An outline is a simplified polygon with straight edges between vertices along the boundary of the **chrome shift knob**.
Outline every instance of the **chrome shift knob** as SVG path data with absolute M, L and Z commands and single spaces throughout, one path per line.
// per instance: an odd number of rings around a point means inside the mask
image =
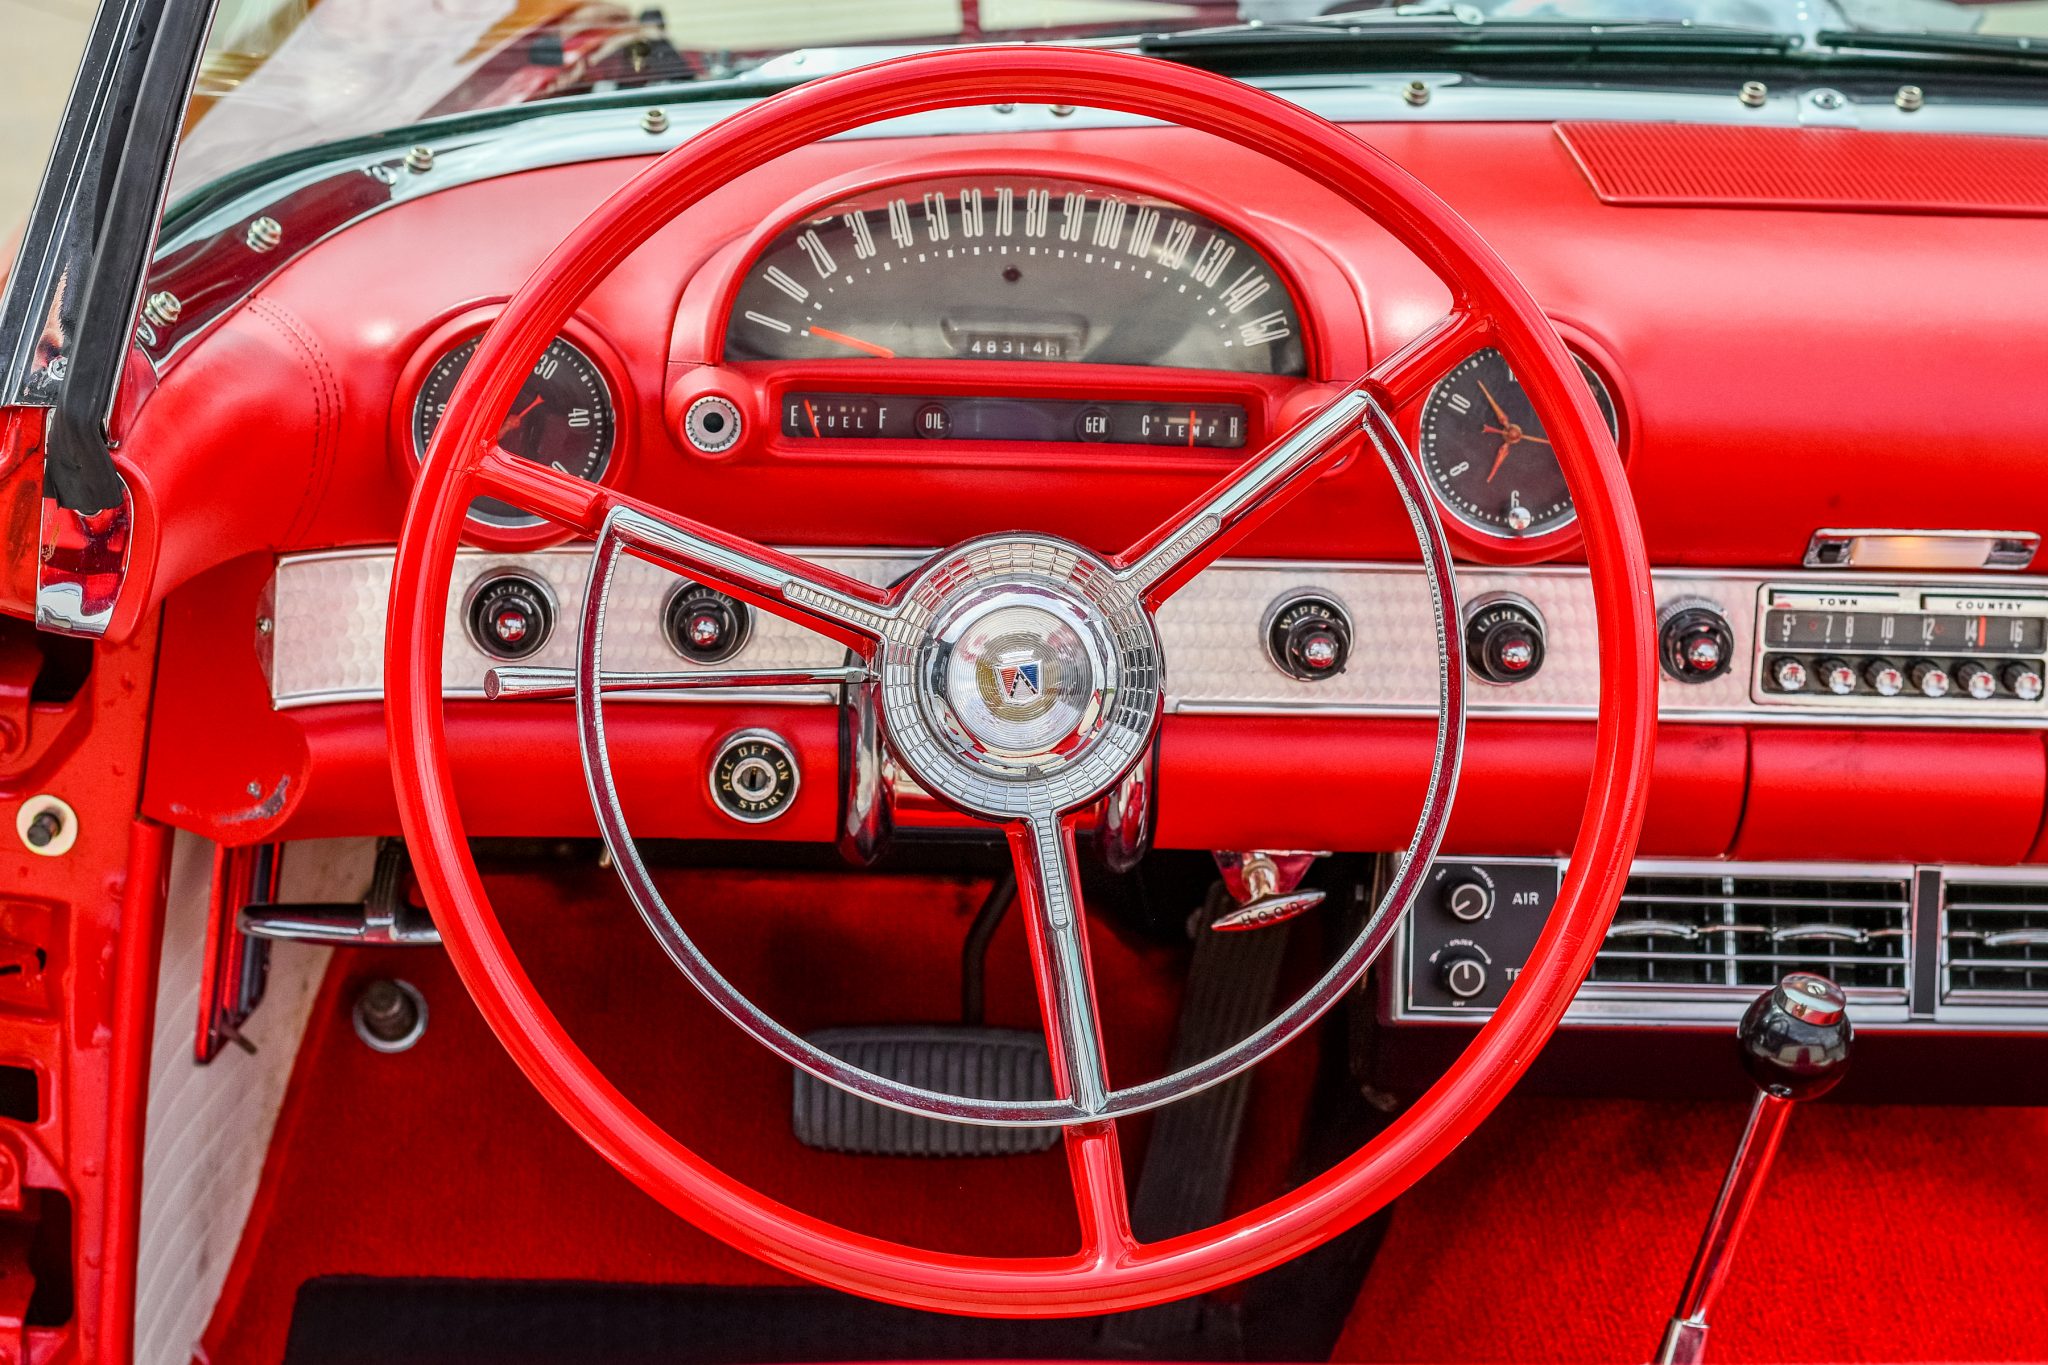
M 1826 977 L 1804 972 L 1789 974 L 1748 1008 L 1737 1029 L 1744 1069 L 1763 1092 L 1782 1099 L 1801 1100 L 1818 1097 L 1837 1085 L 1846 1073 L 1853 1034 L 1843 990 Z
M 1738 1242 L 1757 1199 L 1795 1102 L 1814 1098 L 1833 1088 L 1845 1075 L 1852 1033 L 1844 991 L 1830 979 L 1811 973 L 1791 973 L 1750 1005 L 1737 1028 L 1737 1039 L 1742 1063 L 1759 1090 L 1676 1309 L 1654 1358 L 1658 1365 L 1696 1365 L 1704 1359 L 1708 1312 L 1727 1274 Z

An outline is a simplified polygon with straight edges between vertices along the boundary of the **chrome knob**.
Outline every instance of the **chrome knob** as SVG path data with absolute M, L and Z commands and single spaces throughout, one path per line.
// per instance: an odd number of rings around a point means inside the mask
M 1970 698 L 1978 700 L 1991 699 L 1998 692 L 1998 681 L 1990 669 L 1974 661 L 1962 663 L 1955 675 L 1956 681 Z
M 1696 684 L 1711 681 L 1726 672 L 1733 659 L 1734 652 L 1732 632 L 1724 616 L 1710 604 L 1696 603 L 1676 607 L 1667 613 L 1660 627 L 1660 657 L 1665 672 L 1677 681 Z
M 1303 682 L 1318 682 L 1341 674 L 1348 665 L 1352 644 L 1352 630 L 1349 616 L 1335 599 L 1304 594 L 1283 599 L 1269 611 L 1264 644 L 1269 659 L 1284 673 Z
M 1849 695 L 1855 691 L 1857 680 L 1856 672 L 1849 664 L 1839 659 L 1821 659 L 1817 665 L 1822 686 L 1829 692 L 1838 696 Z
M 2042 674 L 2032 665 L 2011 662 L 2001 670 L 2000 679 L 2006 689 L 2021 701 L 2034 701 L 2042 698 L 2044 687 Z
M 1937 664 L 1930 661 L 1921 661 L 1912 665 L 1908 675 L 1912 685 L 1926 697 L 1938 699 L 1947 695 L 1951 685 L 1949 674 Z
M 1871 660 L 1865 665 L 1863 674 L 1865 682 L 1874 692 L 1884 697 L 1895 697 L 1904 689 L 1905 679 L 1898 667 L 1888 660 L 1880 658 Z
M 1785 692 L 1797 692 L 1804 689 L 1808 676 L 1807 668 L 1799 659 L 1789 657 L 1778 660 L 1772 667 L 1772 679 L 1778 690 Z
M 1505 595 L 1476 602 L 1466 620 L 1465 637 L 1468 665 L 1480 678 L 1495 684 L 1511 684 L 1532 678 L 1543 666 L 1545 646 L 1543 621 L 1533 605 L 1522 599 Z

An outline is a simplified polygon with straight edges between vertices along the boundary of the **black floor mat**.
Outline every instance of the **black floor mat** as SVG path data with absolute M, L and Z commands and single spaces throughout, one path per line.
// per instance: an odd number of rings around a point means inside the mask
M 957 1317 L 877 1304 L 825 1289 L 796 1287 L 655 1286 L 333 1277 L 311 1280 L 298 1291 L 284 1365 L 655 1365 L 756 1365 L 761 1362 L 1100 1358 L 1100 1318 L 1025 1322 Z M 1237 1351 L 1197 1340 L 1174 1344 L 1155 1358 L 1225 1360 Z

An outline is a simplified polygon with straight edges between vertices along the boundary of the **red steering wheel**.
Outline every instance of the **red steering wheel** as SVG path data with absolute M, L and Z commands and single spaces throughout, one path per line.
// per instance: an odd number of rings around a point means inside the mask
M 1230 1284 L 1307 1251 L 1384 1206 L 1444 1156 L 1499 1102 L 1550 1035 L 1597 950 L 1620 894 L 1639 831 L 1654 728 L 1653 600 L 1645 554 L 1620 463 L 1601 416 L 1552 326 L 1499 257 L 1446 205 L 1376 150 L 1301 108 L 1226 78 L 1142 57 L 1076 49 L 995 47 L 908 57 L 810 83 L 751 107 L 672 150 L 608 199 L 552 253 L 501 314 L 456 388 L 424 464 L 398 547 L 387 639 L 386 683 L 399 811 L 423 886 L 456 968 L 500 1040 L 554 1107 L 621 1172 L 680 1215 L 756 1257 L 855 1294 L 926 1309 L 1008 1316 L 1054 1316 L 1127 1310 Z M 493 437 L 525 374 L 597 281 L 677 214 L 726 181 L 807 144 L 882 119 L 997 100 L 1093 106 L 1178 123 L 1282 160 L 1342 195 L 1404 243 L 1452 287 L 1454 307 L 1439 324 L 1121 556 L 1024 533 L 989 536 L 946 551 L 886 592 L 505 453 Z M 1073 816 L 1114 789 L 1155 741 L 1164 685 L 1153 613 L 1170 594 L 1355 447 L 1361 430 L 1382 455 L 1410 512 L 1436 599 L 1443 682 L 1437 772 L 1404 867 L 1365 930 L 1315 988 L 1238 1048 L 1158 1082 L 1113 1089 L 1103 1066 L 1073 852 Z M 1003 1105 L 937 1095 L 845 1066 L 790 1035 L 724 983 L 673 921 L 640 866 L 611 790 L 601 707 L 603 583 L 623 553 L 646 558 L 848 643 L 881 737 L 928 789 L 1009 832 L 1044 1013 L 1056 1099 Z M 1269 1205 L 1163 1243 L 1138 1243 L 1129 1227 L 1115 1121 L 1237 1074 L 1300 1032 L 1356 982 L 1413 896 L 1440 838 L 1462 750 L 1463 676 L 1453 586 L 1436 514 L 1388 416 L 1481 345 L 1506 348 L 1540 412 L 1578 504 L 1598 616 L 1602 682 L 1594 774 L 1583 824 L 1551 919 L 1502 1005 L 1443 1079 L 1369 1145 Z M 853 1232 L 786 1207 L 707 1164 L 632 1105 L 569 1038 L 515 957 L 481 886 L 456 805 L 442 709 L 442 643 L 455 554 L 470 501 L 484 495 L 511 501 L 597 543 L 575 685 L 593 799 L 628 890 L 678 967 L 743 1029 L 799 1066 L 881 1103 L 966 1123 L 1064 1125 L 1083 1241 L 1070 1256 L 1009 1258 L 941 1254 Z M 1041 658 L 1045 707 L 975 701 L 978 644 L 998 632 Z

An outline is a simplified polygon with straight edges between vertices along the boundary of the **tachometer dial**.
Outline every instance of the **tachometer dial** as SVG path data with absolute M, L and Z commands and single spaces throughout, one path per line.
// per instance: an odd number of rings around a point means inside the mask
M 519 391 L 498 433 L 497 442 L 509 452 L 586 480 L 599 481 L 609 464 L 615 444 L 615 417 L 611 393 L 599 369 L 583 351 L 560 336 L 542 354 Z M 429 368 L 415 399 L 412 424 L 415 453 L 423 457 L 458 379 L 475 353 L 481 338 L 472 338 L 448 350 Z M 470 508 L 471 518 L 500 528 L 523 528 L 541 524 L 539 518 L 496 499 L 480 498 Z
M 1428 398 L 1421 417 L 1420 448 L 1423 464 L 1445 507 L 1463 523 L 1491 535 L 1523 539 L 1556 530 L 1571 522 L 1576 514 L 1567 484 L 1541 421 L 1502 351 L 1490 347 L 1474 353 L 1438 382 Z M 1614 401 L 1599 375 L 1581 358 L 1578 365 L 1612 434 L 1620 434 Z
M 898 184 L 839 202 L 784 229 L 747 267 L 727 323 L 727 359 L 947 358 L 1007 361 L 1076 361 L 1298 375 L 1306 368 L 1301 319 L 1281 270 L 1252 244 L 1200 213 L 1155 197 L 1083 182 L 1012 177 L 967 177 Z

